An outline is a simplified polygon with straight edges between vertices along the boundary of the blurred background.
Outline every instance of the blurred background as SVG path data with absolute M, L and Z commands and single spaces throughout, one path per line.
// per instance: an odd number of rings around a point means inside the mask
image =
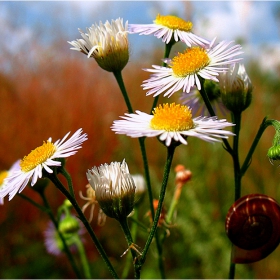
M 242 163 L 263 118 L 280 119 L 280 81 L 280 2 L 204 1 L 99 1 L 66 1 L 62 2 L 0 2 L 0 109 L 1 113 L 0 146 L 0 170 L 6 170 L 18 159 L 23 157 L 50 137 L 54 140 L 60 139 L 69 131 L 73 132 L 81 127 L 87 133 L 89 138 L 76 155 L 68 159 L 66 167 L 72 177 L 78 200 L 81 206 L 86 203 L 77 195 L 81 190 L 85 196 L 87 180 L 85 174 L 88 169 L 96 165 L 126 159 L 132 174 L 144 174 L 138 141 L 124 136 L 116 136 L 110 129 L 112 122 L 127 111 L 113 75 L 99 68 L 94 60 L 72 50 L 67 42 L 80 38 L 78 27 L 84 31 L 93 24 L 120 17 L 131 23 L 152 23 L 158 13 L 165 15 L 172 13 L 184 19 L 193 21 L 195 33 L 210 40 L 234 40 L 243 45 L 245 66 L 254 86 L 252 105 L 243 113 L 240 146 L 240 157 Z M 224 232 L 224 222 L 226 214 L 234 199 L 234 184 L 231 158 L 223 149 L 221 144 L 211 144 L 195 139 L 189 139 L 189 145 L 177 149 L 173 165 L 182 164 L 192 171 L 193 177 L 183 191 L 174 222 L 164 246 L 164 254 L 168 278 L 228 278 L 229 257 L 231 245 Z M 17 195 L 12 201 L 5 200 L 0 213 L 0 278 L 76 278 L 65 256 L 52 256 L 46 252 L 43 234 L 48 224 L 48 217 Z M 149 113 L 154 97 L 146 97 L 140 85 L 150 75 L 140 69 L 159 64 L 164 52 L 163 43 L 154 36 L 129 35 L 131 57 L 122 74 L 134 108 Z M 274 135 L 274 129 L 269 127 L 265 132 L 254 154 L 251 165 L 242 181 L 243 185 L 242 194 L 258 192 L 270 195 L 280 202 L 279 179 L 279 169 L 269 163 L 266 154 Z M 108 218 L 104 227 L 98 227 L 96 220 L 91 223 L 118 272 L 122 271 L 125 261 L 120 255 L 126 250 L 126 243 L 119 226 L 114 220 Z M 237 278 L 280 278 L 280 251 L 278 247 L 269 257 L 254 264 L 237 266 Z M 157 197 L 160 186 L 165 159 L 165 148 L 154 139 L 148 139 L 146 143 L 154 193 Z M 85 235 L 87 255 L 90 261 L 93 278 L 111 278 L 89 237 Z M 154 252 L 155 245 L 151 248 L 142 272 L 142 278 L 159 278 Z M 55 212 L 65 197 L 51 184 L 45 192 Z M 146 196 L 141 204 L 139 216 L 144 224 L 149 225 L 148 213 L 148 200 Z M 174 171 L 172 169 L 165 204 L 167 209 L 174 192 Z M 136 244 L 143 248 L 148 233 L 140 230 Z M 30 188 L 26 188 L 23 193 L 41 204 L 40 197 Z M 169 99 L 160 98 L 160 102 L 180 100 L 178 92 Z

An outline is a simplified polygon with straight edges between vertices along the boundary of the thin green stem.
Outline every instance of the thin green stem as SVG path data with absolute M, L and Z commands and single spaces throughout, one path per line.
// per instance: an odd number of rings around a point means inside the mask
M 127 220 L 127 217 L 123 217 L 125 218 L 119 220 L 119 222 L 123 230 L 126 239 L 128 244 L 128 248 L 130 249 L 132 257 L 132 261 L 134 265 L 134 278 L 136 279 L 140 279 L 140 274 L 141 268 L 139 265 L 138 256 L 134 246 L 135 246 L 132 237 L 131 232 L 130 232 Z
M 62 167 L 62 168 L 59 169 L 62 175 L 66 178 L 70 193 L 72 197 L 76 197 L 75 196 L 72 180 L 70 175 L 66 170 L 66 169 Z
M 25 195 L 21 193 L 16 194 L 30 203 L 37 208 L 46 213 L 48 213 L 49 209 L 48 209 L 37 203 Z
M 133 216 L 128 218 L 134 223 L 132 224 L 136 224 L 146 232 L 148 232 L 148 230 L 147 226 L 143 223 L 141 223 L 137 218 L 136 220 Z
M 149 167 L 146 150 L 145 143 L 145 137 L 140 137 L 142 138 L 138 138 L 141 151 L 145 175 L 147 188 L 149 201 L 150 210 L 151 212 L 152 218 L 154 218 L 154 213 L 153 200 L 153 196 L 151 184 L 149 169 Z
M 71 203 L 88 232 L 96 247 L 96 248 L 100 254 L 108 268 L 110 272 L 115 279 L 119 279 L 119 278 L 108 257 L 102 246 L 99 241 L 91 227 L 89 223 L 84 215 L 75 198 L 71 196 L 71 195 L 63 185 L 57 177 L 56 174 L 52 174 L 48 173 L 48 177 L 54 184 L 65 196 Z
M 116 79 L 121 91 L 127 107 L 129 113 L 133 113 L 133 109 L 125 87 L 123 80 L 121 71 L 120 71 L 113 72 L 114 75 Z
M 170 54 L 172 47 L 174 44 L 173 40 L 172 42 L 171 42 L 167 44 L 165 44 L 165 49 L 164 58 L 168 58 Z M 157 95 L 154 99 L 154 100 L 151 110 L 150 114 L 152 114 L 152 113 L 154 109 L 157 105 L 159 97 L 159 95 Z M 162 65 L 165 66 L 166 66 L 166 64 L 164 61 Z
M 244 175 L 248 168 L 250 164 L 252 157 L 253 154 L 259 142 L 261 137 L 265 130 L 268 126 L 272 125 L 274 120 L 267 120 L 267 118 L 265 117 L 262 122 L 256 135 L 245 159 L 243 164 L 241 168 L 241 174 Z
M 150 210 L 152 215 L 152 217 L 154 217 L 153 198 L 152 190 L 151 185 L 150 178 L 149 169 L 146 151 L 145 144 L 145 137 L 140 137 L 142 138 L 138 138 L 139 143 L 143 162 L 145 175 L 147 186 L 148 193 L 150 206 Z M 121 72 L 115 72 L 114 75 L 120 88 L 129 112 L 130 113 L 134 112 L 133 111 L 127 92 L 122 78 Z M 157 249 L 160 257 L 162 250 L 159 241 L 158 235 L 156 233 L 156 239 Z M 171 43 L 170 46 L 166 46 L 165 56 L 169 56 L 169 55 L 171 48 Z M 159 258 L 159 265 L 161 268 L 163 267 L 162 258 Z M 162 273 L 162 277 L 164 276 Z
M 131 235 L 133 240 L 136 240 L 138 225 L 138 219 L 139 209 L 137 204 L 136 206 L 135 204 L 133 212 L 134 210 L 133 217 L 134 215 L 135 219 L 133 219 L 133 222 L 131 226 Z M 129 259 L 127 255 L 125 264 L 121 277 L 122 279 L 126 279 L 129 273 L 130 266 L 131 262 L 130 261 L 130 257 Z M 130 218 L 131 220 L 131 217 Z
M 82 242 L 79 236 L 77 235 L 75 242 L 76 246 L 77 246 L 80 257 L 81 262 L 84 272 L 85 278 L 87 279 L 91 279 L 91 274 L 89 265 L 88 260 L 86 256 L 85 250 Z
M 167 148 L 167 159 L 165 164 L 164 173 L 162 184 L 160 192 L 158 205 L 152 227 L 141 256 L 140 260 L 140 264 L 141 266 L 144 264 L 147 252 L 148 252 L 150 245 L 156 233 L 158 225 L 158 223 L 162 209 L 162 207 L 166 191 L 167 184 L 171 167 L 172 162 L 175 150 L 175 146 L 172 145 Z
M 239 152 L 239 137 L 241 126 L 241 113 L 235 113 L 237 114 L 233 114 L 232 120 L 233 118 L 233 123 L 235 123 L 235 126 L 233 127 L 235 135 L 233 139 L 233 152 L 232 157 L 233 155 L 234 171 L 235 191 L 235 201 L 240 198 L 241 194 L 241 179 L 242 177 L 240 169 Z
M 43 200 L 44 206 L 41 205 L 37 203 L 23 194 L 18 194 L 19 196 L 27 201 L 37 208 L 46 213 L 47 213 L 55 227 L 56 230 L 63 244 L 64 251 L 68 258 L 75 273 L 77 277 L 77 278 L 81 279 L 82 278 L 79 270 L 74 260 L 73 256 L 70 251 L 68 246 L 63 236 L 59 230 L 58 229 L 58 224 L 53 213 L 45 196 L 44 191 L 37 191 Z
M 232 154 L 234 171 L 235 192 L 235 201 L 240 198 L 241 194 L 241 180 L 242 176 L 240 168 L 239 153 L 239 138 L 241 126 L 241 113 L 233 113 L 232 116 L 232 120 L 235 125 L 233 128 L 235 135 L 233 141 L 233 150 Z M 229 273 L 229 279 L 233 279 L 235 275 L 235 263 L 231 262 L 233 261 L 231 259 Z
M 208 97 L 206 90 L 205 92 L 204 81 L 205 81 L 204 79 L 200 77 L 199 79 L 201 84 L 201 88 L 200 93 L 202 98 L 209 113 L 212 117 L 216 115 L 214 111 L 210 101 Z M 222 140 L 224 144 L 226 151 L 228 151 L 228 153 L 232 155 L 233 151 L 227 140 L 228 139 L 222 138 Z

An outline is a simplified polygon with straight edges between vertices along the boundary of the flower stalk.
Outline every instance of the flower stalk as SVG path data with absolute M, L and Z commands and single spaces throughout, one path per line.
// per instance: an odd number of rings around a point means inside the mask
M 91 227 L 89 223 L 84 215 L 75 198 L 71 196 L 71 195 L 63 185 L 57 177 L 55 173 L 49 174 L 48 173 L 48 177 L 54 184 L 65 196 L 71 203 L 73 207 L 77 213 L 80 219 L 86 228 L 97 249 L 108 268 L 108 269 L 111 274 L 115 279 L 119 279 L 119 278 L 108 257 L 102 246 Z
M 146 256 L 152 241 L 156 233 L 161 212 L 165 196 L 166 190 L 167 185 L 171 167 L 172 162 L 176 146 L 174 145 L 170 145 L 167 149 L 167 159 L 165 165 L 163 179 L 159 197 L 158 207 L 156 211 L 153 223 L 151 229 L 150 233 L 147 240 L 141 256 L 139 262 L 140 260 L 140 267 L 144 264 Z

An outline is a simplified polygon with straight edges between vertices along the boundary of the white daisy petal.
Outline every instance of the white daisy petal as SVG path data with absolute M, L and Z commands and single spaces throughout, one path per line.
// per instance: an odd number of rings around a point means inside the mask
M 0 198 L 3 199 L 7 195 L 9 195 L 9 200 L 11 200 L 17 193 L 22 191 L 25 188 L 29 181 L 31 181 L 31 186 L 35 185 L 38 179 L 43 177 L 43 169 L 48 173 L 53 173 L 53 167 L 61 165 L 61 162 L 56 159 L 68 157 L 76 153 L 77 149 L 81 148 L 81 144 L 87 139 L 87 134 L 82 134 L 82 129 L 78 129 L 67 141 L 66 139 L 70 132 L 65 135 L 62 140 L 58 140 L 54 143 L 52 143 L 52 138 L 49 138 L 48 141 L 43 143 L 43 145 L 35 149 L 28 155 L 21 160 L 17 162 L 17 165 L 15 169 L 11 171 L 9 175 L 5 178 L 4 182 L 4 186 L 0 190 Z
M 233 133 L 224 129 L 228 127 L 234 126 L 234 124 L 227 122 L 225 119 L 219 120 L 215 117 L 199 117 L 192 119 L 191 111 L 187 106 L 181 105 L 177 105 L 173 104 L 166 104 L 156 107 L 154 111 L 154 115 L 149 115 L 145 113 L 138 111 L 134 114 L 127 114 L 120 120 L 114 121 L 111 129 L 117 134 L 124 134 L 133 138 L 140 137 L 159 137 L 159 140 L 164 142 L 167 147 L 174 141 L 187 145 L 186 137 L 190 136 L 199 138 L 205 141 L 212 142 L 217 142 L 221 141 L 220 138 L 227 138 L 234 135 Z M 160 118 L 158 123 L 155 123 L 155 116 L 161 111 L 165 113 Z
M 123 69 L 126 65 L 129 59 L 128 27 L 128 21 L 123 25 L 123 19 L 119 18 L 110 22 L 106 21 L 104 24 L 100 21 L 99 25 L 94 24 L 89 28 L 86 29 L 88 33 L 84 33 L 80 28 L 79 31 L 83 39 L 78 39 L 74 41 L 67 41 L 75 48 L 70 48 L 83 53 L 86 54 L 88 58 L 93 57 L 101 68 L 105 70 L 110 72 L 119 71 Z
M 166 16 L 158 15 L 154 21 L 154 24 L 128 24 L 128 30 L 130 34 L 139 33 L 139 35 L 153 35 L 160 39 L 167 44 L 172 40 L 172 36 L 176 42 L 181 41 L 185 43 L 189 46 L 194 45 L 200 45 L 202 46 L 207 45 L 211 42 L 198 36 L 192 33 L 192 23 L 184 20 L 175 16 L 169 15 Z
M 189 93 L 192 87 L 196 85 L 199 90 L 202 88 L 198 77 L 200 77 L 206 80 L 211 80 L 219 82 L 218 78 L 219 74 L 227 70 L 229 66 L 241 60 L 243 58 L 234 58 L 242 53 L 240 44 L 229 47 L 232 42 L 223 41 L 213 47 L 213 44 L 207 47 L 200 47 L 196 46 L 188 48 L 182 53 L 180 53 L 171 60 L 163 60 L 167 65 L 166 67 L 162 66 L 152 65 L 153 69 L 142 69 L 145 71 L 152 73 L 149 79 L 143 81 L 142 86 L 144 90 L 150 90 L 145 94 L 155 96 L 164 93 L 164 95 L 169 97 L 174 93 L 182 89 L 184 92 Z

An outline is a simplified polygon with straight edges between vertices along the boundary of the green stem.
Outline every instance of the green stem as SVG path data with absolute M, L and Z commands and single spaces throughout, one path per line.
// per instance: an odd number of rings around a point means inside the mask
M 16 194 L 30 203 L 37 208 L 46 213 L 48 213 L 49 209 L 48 209 L 37 203 L 28 197 L 21 193 Z
M 63 244 L 65 254 L 66 254 L 77 277 L 80 279 L 82 278 L 80 274 L 80 272 L 75 262 L 73 257 L 65 240 L 63 236 L 59 230 L 58 229 L 58 224 L 52 211 L 47 200 L 43 191 L 37 191 L 43 200 L 44 206 L 41 205 L 35 202 L 34 201 L 23 194 L 18 194 L 20 197 L 26 200 L 34 206 L 46 213 L 47 213 L 55 227 L 56 230 Z
M 91 279 L 91 274 L 89 264 L 86 255 L 84 247 L 82 242 L 79 236 L 77 235 L 75 242 L 76 245 L 78 249 L 82 266 L 84 271 L 85 278 L 90 279 Z
M 139 210 L 138 205 L 135 205 L 134 208 L 133 212 L 134 210 L 133 216 L 136 218 L 132 220 L 134 221 L 131 226 L 131 235 L 133 240 L 136 240 L 138 225 L 138 220 Z M 122 279 L 126 279 L 129 273 L 130 265 L 130 260 L 127 256 L 125 264 L 121 277 Z M 130 219 L 132 219 L 131 216 Z
M 204 84 L 204 79 L 200 77 L 199 79 L 201 84 L 201 88 L 200 93 L 202 98 L 209 113 L 212 117 L 216 115 L 212 107 L 210 100 L 209 100 L 207 92 L 205 91 Z M 223 138 L 222 139 L 222 140 L 225 146 L 226 151 L 228 151 L 232 156 L 233 151 L 228 142 L 227 139 Z
M 239 155 L 239 138 L 241 126 L 241 113 L 233 113 L 232 116 L 232 120 L 235 125 L 233 128 L 235 135 L 233 139 L 233 150 L 232 154 L 234 171 L 235 192 L 235 201 L 240 198 L 241 194 L 241 180 L 242 176 L 240 168 Z M 231 262 L 233 261 L 231 259 L 229 273 L 229 277 L 230 279 L 234 279 L 235 275 L 235 263 Z M 232 252 L 231 255 L 232 257 Z
M 268 126 L 273 125 L 274 120 L 267 120 L 267 118 L 265 117 L 262 122 L 257 133 L 248 153 L 241 168 L 241 174 L 244 175 L 248 168 L 252 159 L 252 156 L 255 150 L 262 135 L 265 130 Z
M 143 162 L 145 175 L 147 188 L 148 192 L 149 204 L 152 217 L 153 219 L 154 217 L 154 213 L 153 200 L 153 196 L 151 184 L 150 177 L 148 161 L 147 156 L 145 144 L 145 137 L 140 137 L 142 138 L 138 138 L 141 151 L 142 158 Z
M 165 49 L 164 58 L 168 58 L 170 54 L 172 46 L 174 45 L 174 43 L 171 39 L 171 42 L 167 44 L 165 44 Z M 154 100 L 151 110 L 150 114 L 152 114 L 152 113 L 154 109 L 157 105 L 159 97 L 159 95 L 157 95 L 154 99 Z M 165 66 L 166 66 L 166 64 L 164 61 L 162 65 Z
M 117 72 L 113 72 L 114 75 L 121 90 L 123 96 L 129 113 L 133 113 L 133 109 L 128 96 L 123 80 L 121 71 L 115 71 Z
M 147 186 L 149 198 L 151 212 L 153 217 L 154 215 L 153 202 L 153 197 L 150 179 L 148 162 L 147 157 L 145 145 L 145 137 L 140 137 L 142 138 L 138 138 L 143 162 L 145 175 Z M 119 71 L 113 73 L 116 79 L 121 91 L 125 101 L 129 113 L 133 113 L 133 111 L 127 92 L 123 81 L 121 72 Z
M 242 175 L 240 170 L 239 153 L 239 139 L 241 124 L 241 113 L 235 113 L 237 114 L 233 114 L 232 120 L 233 118 L 233 123 L 235 123 L 235 126 L 233 127 L 235 135 L 233 139 L 233 152 L 232 157 L 233 155 L 234 171 L 235 191 L 235 201 L 240 198 L 241 194 L 241 181 Z
M 140 261 L 140 267 L 144 264 L 147 252 L 148 252 L 150 245 L 156 233 L 161 212 L 164 199 L 167 185 L 168 179 L 175 150 L 175 146 L 172 145 L 167 148 L 167 159 L 165 164 L 164 173 L 159 199 L 158 205 L 152 227 L 141 256 Z
M 70 193 L 72 197 L 75 197 L 73 186 L 72 180 L 70 175 L 66 170 L 66 169 L 62 167 L 62 168 L 59 169 L 59 170 L 64 177 L 66 178 Z
M 134 244 L 131 233 L 128 226 L 127 217 L 123 217 L 125 218 L 119 220 L 119 222 L 122 228 L 126 238 L 128 244 L 128 248 L 130 249 L 134 266 L 134 278 L 136 279 L 140 279 L 140 274 L 141 268 L 139 265 L 138 257 L 136 252 L 132 246 L 134 246 Z
M 148 162 L 146 153 L 145 142 L 145 137 L 138 138 L 138 139 L 141 151 L 141 153 L 143 161 L 145 176 L 146 180 L 149 199 L 150 206 L 150 210 L 152 215 L 152 217 L 154 217 L 153 198 L 152 190 L 151 186 L 149 170 Z M 119 72 L 115 72 L 113 73 L 121 90 L 123 96 L 129 113 L 133 113 L 133 110 L 126 90 L 122 77 L 120 70 Z M 160 256 L 162 250 L 160 245 L 158 236 L 156 234 L 156 238 L 157 248 Z M 165 55 L 168 56 L 170 52 L 171 48 L 171 45 L 170 47 L 166 47 Z M 160 267 L 163 267 L 163 264 L 161 258 L 159 259 L 160 265 L 159 263 Z M 163 273 L 162 276 L 163 278 Z
M 96 247 L 96 248 L 100 254 L 108 268 L 110 272 L 115 279 L 119 279 L 119 278 L 112 265 L 107 255 L 99 241 L 96 236 L 89 223 L 85 217 L 75 198 L 70 195 L 70 194 L 67 190 L 59 180 L 55 174 L 48 173 L 48 177 L 54 184 L 65 196 L 71 203 L 88 232 Z

